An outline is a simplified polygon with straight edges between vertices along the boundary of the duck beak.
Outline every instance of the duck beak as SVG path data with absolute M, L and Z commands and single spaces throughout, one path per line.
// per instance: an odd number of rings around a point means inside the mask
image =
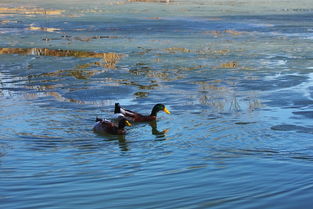
M 132 124 L 128 121 L 126 119 L 125 124 L 128 126 L 132 126 Z
M 165 113 L 170 114 L 170 111 L 165 107 L 163 110 Z

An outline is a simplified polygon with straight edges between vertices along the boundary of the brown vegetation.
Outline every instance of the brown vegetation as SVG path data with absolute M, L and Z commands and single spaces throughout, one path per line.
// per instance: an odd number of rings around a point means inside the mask
M 70 50 L 53 49 L 43 48 L 0 48 L 0 54 L 15 54 L 28 55 L 47 56 L 68 57 L 68 56 L 79 57 L 86 57 L 101 58 L 106 62 L 105 67 L 109 68 L 114 69 L 116 64 L 122 56 L 121 54 L 114 53 L 110 52 L 106 53 L 100 53 L 84 51 Z
M 26 7 L 10 8 L 9 8 L 4 7 L 0 8 L 0 14 L 18 14 L 35 15 L 60 15 L 65 12 L 63 11 L 65 10 L 52 10 L 40 8 L 24 8 Z
M 220 64 L 218 67 L 215 68 L 227 68 L 225 69 L 237 68 L 238 67 L 238 63 L 234 61 L 229 62 Z
M 174 47 L 170 47 L 172 48 L 167 48 L 164 50 L 170 53 L 176 53 L 178 52 L 183 53 L 187 53 L 191 52 L 191 50 L 186 48 Z

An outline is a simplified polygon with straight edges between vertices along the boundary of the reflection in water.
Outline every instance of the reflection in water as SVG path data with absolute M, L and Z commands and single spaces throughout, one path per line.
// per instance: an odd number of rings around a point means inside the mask
M 216 80 L 212 81 L 201 81 L 193 82 L 199 86 L 199 103 L 205 105 L 212 107 L 216 112 L 225 112 L 223 111 L 236 112 L 242 110 L 241 104 L 245 104 L 242 106 L 247 106 L 247 110 L 251 112 L 259 108 L 263 107 L 261 102 L 256 95 L 256 92 L 250 92 L 242 94 L 236 92 L 235 84 L 231 84 L 231 86 L 226 86 L 222 84 L 222 80 Z M 240 97 L 244 97 L 244 100 L 240 101 Z
M 118 144 L 119 142 L 119 147 L 121 151 L 129 151 L 129 149 L 125 136 L 121 135 L 119 136 L 117 136 Z
M 152 134 L 156 136 L 157 138 L 161 138 L 165 137 L 166 133 L 168 133 L 169 129 L 167 129 L 160 131 L 157 129 L 157 122 L 155 121 L 153 121 L 148 124 L 151 126 L 151 130 Z
M 128 143 L 126 139 L 126 135 L 113 135 L 105 133 L 100 133 L 96 132 L 94 133 L 102 138 L 105 138 L 104 141 L 117 141 L 120 149 L 122 151 L 129 151 L 129 148 Z
M 254 96 L 253 97 L 249 97 L 249 109 L 251 112 L 256 110 L 257 109 L 264 107 L 264 106 L 261 101 L 261 100 Z
M 229 93 L 232 90 L 226 87 L 220 87 L 215 84 L 204 82 L 198 81 L 200 82 L 194 82 L 199 85 L 199 100 L 200 104 L 206 105 L 210 106 L 218 112 L 221 112 L 225 110 L 225 106 L 227 105 L 227 100 Z M 219 82 L 221 81 L 217 81 L 215 82 Z

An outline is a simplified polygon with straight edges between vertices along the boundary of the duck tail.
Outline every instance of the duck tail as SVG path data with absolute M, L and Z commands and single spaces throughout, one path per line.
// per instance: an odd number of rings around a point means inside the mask
M 96 117 L 96 122 L 100 122 L 98 121 L 102 122 L 103 120 L 103 119 Z
M 114 114 L 119 113 L 121 113 L 121 109 L 120 111 L 121 108 L 119 103 L 115 103 L 115 107 Z

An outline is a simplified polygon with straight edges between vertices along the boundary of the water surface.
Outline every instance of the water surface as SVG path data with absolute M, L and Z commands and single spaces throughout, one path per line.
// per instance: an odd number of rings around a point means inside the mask
M 3 1 L 0 10 L 0 134 L 0 203 L 3 208 L 296 208 L 308 208 L 312 205 L 313 177 L 312 127 L 313 37 L 312 8 L 301 9 L 289 2 L 282 6 L 258 4 L 254 6 L 247 2 L 235 3 L 211 1 L 172 1 L 168 3 L 158 2 L 123 1 L 83 3 L 61 2 L 52 3 L 31 1 L 27 5 Z M 105 136 L 96 134 L 91 131 L 96 117 L 113 118 L 114 102 L 136 111 L 148 114 L 155 103 L 164 103 L 173 114 L 169 115 L 160 112 L 156 124 L 136 124 L 129 129 L 127 136 Z

